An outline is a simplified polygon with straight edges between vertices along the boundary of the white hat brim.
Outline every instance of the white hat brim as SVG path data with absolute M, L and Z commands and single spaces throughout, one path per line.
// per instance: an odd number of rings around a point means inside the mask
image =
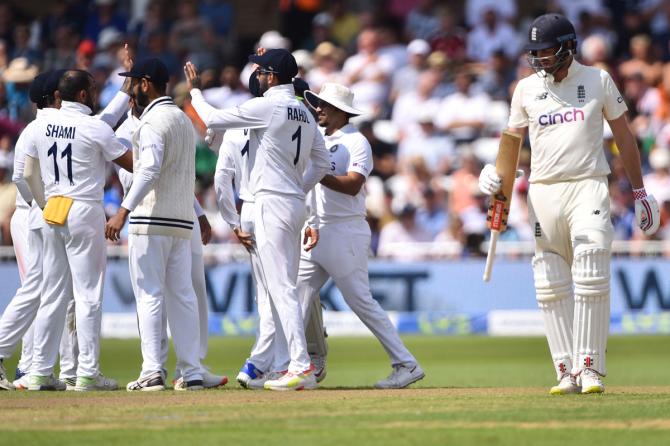
M 304 94 L 304 98 L 312 108 L 317 109 L 319 100 L 320 100 L 329 104 L 340 110 L 344 111 L 348 114 L 356 116 L 361 115 L 363 112 L 338 100 L 335 98 L 325 98 L 307 89 Z

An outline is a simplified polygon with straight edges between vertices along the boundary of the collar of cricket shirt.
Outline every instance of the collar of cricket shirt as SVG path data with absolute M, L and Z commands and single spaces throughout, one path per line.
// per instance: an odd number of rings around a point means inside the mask
M 263 95 L 265 97 L 270 97 L 275 95 L 284 94 L 290 94 L 291 96 L 295 96 L 295 90 L 292 84 L 282 84 L 274 86 L 268 89 Z
M 569 67 L 568 68 L 568 72 L 565 78 L 561 80 L 561 84 L 565 81 L 573 77 L 577 71 L 579 71 L 582 66 L 579 62 L 577 62 L 576 58 L 573 57 L 573 58 Z M 548 79 L 553 83 L 555 82 L 552 74 L 548 74 Z
M 358 131 L 354 125 L 350 123 L 347 123 L 342 127 L 336 130 L 330 137 L 340 137 L 346 134 L 354 133 Z
M 144 118 L 151 110 L 158 106 L 165 105 L 174 105 L 173 99 L 169 96 L 163 96 L 154 100 L 150 103 L 147 106 L 140 117 L 140 119 Z
M 87 115 L 92 115 L 92 110 L 87 106 L 78 102 L 68 101 L 62 101 L 61 106 L 61 110 L 75 111 Z

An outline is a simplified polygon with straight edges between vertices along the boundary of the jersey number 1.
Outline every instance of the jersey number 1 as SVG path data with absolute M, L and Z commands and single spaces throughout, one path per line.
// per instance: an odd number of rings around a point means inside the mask
M 72 143 L 69 143 L 66 147 L 61 153 L 61 158 L 67 158 L 66 162 L 67 164 L 67 175 L 70 185 L 74 185 L 73 181 L 72 168 Z M 48 151 L 47 154 L 54 157 L 53 164 L 54 162 L 54 171 L 55 183 L 59 183 L 60 178 L 60 174 L 57 161 L 57 143 L 55 142 Z
M 295 133 L 292 136 L 292 141 L 296 140 L 297 138 L 297 148 L 296 155 L 293 161 L 293 165 L 297 165 L 299 159 L 301 142 L 301 126 L 299 126 Z

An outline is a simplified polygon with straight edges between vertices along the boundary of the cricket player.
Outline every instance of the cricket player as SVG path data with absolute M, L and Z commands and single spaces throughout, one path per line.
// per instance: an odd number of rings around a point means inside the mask
M 251 352 L 237 376 L 237 381 L 242 387 L 252 389 L 263 389 L 266 381 L 280 378 L 286 371 L 286 360 L 289 356 L 286 343 L 280 336 L 275 327 L 271 304 L 260 260 L 253 244 L 254 226 L 254 198 L 248 188 L 248 175 L 249 129 L 230 129 L 225 132 L 220 147 L 215 176 L 215 187 L 218 208 L 222 216 L 248 250 L 250 254 L 252 276 L 256 285 L 256 300 L 259 316 L 259 326 Z M 260 86 L 255 71 L 249 78 L 249 90 L 254 97 L 260 97 Z M 301 78 L 294 78 L 293 83 L 296 97 L 301 99 L 308 86 Z M 235 207 L 233 184 L 238 186 L 238 194 L 243 203 L 239 217 Z
M 309 111 L 295 96 L 292 79 L 297 73 L 297 64 L 290 52 L 280 49 L 270 49 L 259 55 L 252 55 L 248 59 L 259 66 L 256 71 L 263 97 L 254 98 L 235 108 L 218 111 L 206 103 L 199 88 L 200 79 L 195 68 L 190 62 L 186 64 L 185 73 L 191 92 L 193 106 L 208 127 L 218 131 L 234 128 L 248 128 L 250 137 L 249 156 L 249 188 L 255 198 L 254 225 L 254 239 L 275 313 L 275 327 L 282 330 L 290 352 L 288 372 L 279 379 L 266 381 L 265 389 L 282 390 L 311 389 L 317 386 L 307 351 L 302 317 L 295 286 L 298 270 L 301 228 L 305 219 L 305 191 L 310 189 L 326 174 L 329 164 L 323 140 Z M 308 160 L 313 162 L 308 174 L 304 177 Z
M 392 372 L 387 378 L 376 383 L 377 388 L 403 388 L 423 378 L 425 374 L 412 355 L 403 344 L 387 315 L 370 293 L 368 270 L 368 256 L 371 234 L 366 218 L 365 195 L 364 184 L 373 167 L 372 151 L 369 142 L 349 121 L 350 117 L 360 115 L 360 111 L 353 107 L 353 94 L 349 88 L 335 83 L 325 83 L 319 94 L 309 91 L 305 92 L 305 99 L 316 111 L 319 125 L 323 131 L 330 158 L 331 170 L 311 192 L 316 208 L 319 242 L 312 250 L 302 252 L 297 285 L 306 326 L 315 309 L 320 313 L 321 309 L 317 294 L 331 276 L 348 305 L 379 340 L 391 359 Z M 325 356 L 320 362 L 325 376 Z M 323 329 L 314 331 L 323 337 Z
M 167 313 L 177 357 L 177 367 L 183 379 L 174 390 L 199 390 L 203 388 L 203 379 L 200 361 L 200 342 L 197 300 L 190 278 L 191 266 L 191 241 L 193 226 L 193 191 L 195 179 L 195 132 L 191 122 L 166 93 L 169 76 L 167 68 L 159 59 L 151 58 L 137 64 L 131 71 L 119 74 L 132 79 L 132 93 L 139 106 L 144 107 L 138 128 L 133 135 L 133 155 L 136 166 L 131 187 L 125 197 L 117 214 L 106 223 L 105 234 L 108 239 L 116 242 L 129 214 L 129 268 L 136 300 L 143 361 L 140 377 L 127 385 L 127 390 L 163 390 L 163 311 Z
M 530 186 L 528 197 L 530 218 L 535 234 L 535 254 L 532 262 L 537 299 L 544 319 L 547 338 L 558 381 L 549 392 L 553 394 L 605 392 L 601 377 L 607 375 L 605 358 L 610 318 L 610 262 L 613 231 L 610 216 L 607 176 L 610 172 L 603 150 L 603 119 L 608 121 L 633 190 L 637 223 L 646 234 L 651 235 L 659 228 L 659 209 L 654 197 L 645 193 L 637 144 L 628 124 L 624 100 L 607 72 L 594 67 L 583 66 L 574 59 L 577 44 L 574 26 L 562 15 L 551 13 L 536 18 L 529 29 L 528 60 L 536 73 L 521 80 L 514 91 L 508 128 L 523 138 L 528 130 L 532 152 Z M 493 194 L 499 190 L 502 181 L 491 164 L 481 171 L 479 186 L 484 193 Z
M 203 251 L 202 246 L 211 240 L 211 227 L 204 212 L 197 199 L 194 199 L 194 211 L 199 224 L 194 226 L 191 238 L 191 254 L 192 258 L 191 277 L 198 304 L 198 318 L 200 341 L 200 360 L 204 361 L 207 355 L 208 345 L 208 305 L 204 269 Z M 140 123 L 140 118 L 144 110 L 135 100 L 131 99 L 127 118 L 116 131 L 116 136 L 128 149 L 132 151 L 132 138 Z M 208 388 L 218 387 L 226 384 L 229 379 L 225 376 L 215 375 L 203 368 L 203 387 Z M 163 313 L 163 339 L 161 340 L 162 364 L 166 364 L 168 353 L 167 320 L 165 311 Z M 132 183 L 132 173 L 120 168 L 117 172 L 125 195 L 128 191 Z M 141 386 L 135 386 L 128 390 L 142 390 L 149 389 L 160 390 L 155 385 Z M 175 378 L 175 383 L 183 378 L 176 373 Z M 164 389 L 166 376 L 162 376 L 162 384 Z
M 132 155 L 114 136 L 112 129 L 101 120 L 90 115 L 96 101 L 97 91 L 93 77 L 85 71 L 69 70 L 64 73 L 59 82 L 58 89 L 62 101 L 61 108 L 43 119 L 37 121 L 35 144 L 27 147 L 25 174 L 31 193 L 41 208 L 45 202 L 43 231 L 43 263 L 50 266 L 43 270 L 42 301 L 35 320 L 33 362 L 30 373 L 29 390 L 48 390 L 54 388 L 53 368 L 65 320 L 65 313 L 69 302 L 67 290 L 71 280 L 75 304 L 77 336 L 79 346 L 76 391 L 113 390 L 117 388 L 117 382 L 104 377 L 99 370 L 99 343 L 102 299 L 106 257 L 103 228 L 105 219 L 102 203 L 106 161 L 112 161 L 132 171 Z

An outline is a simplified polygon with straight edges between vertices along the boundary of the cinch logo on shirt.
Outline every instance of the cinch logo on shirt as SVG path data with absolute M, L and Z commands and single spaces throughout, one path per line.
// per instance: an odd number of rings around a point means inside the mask
M 585 116 L 583 111 L 574 107 L 573 109 L 565 111 L 564 113 L 558 112 L 551 114 L 544 114 L 539 116 L 538 123 L 542 126 L 546 126 L 558 124 L 562 124 L 568 122 L 585 121 Z

